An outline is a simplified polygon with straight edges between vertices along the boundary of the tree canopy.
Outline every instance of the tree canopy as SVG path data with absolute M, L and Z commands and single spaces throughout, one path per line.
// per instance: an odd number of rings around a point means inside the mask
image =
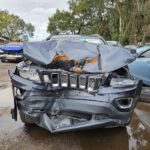
M 47 30 L 52 34 L 58 34 L 61 32 L 65 32 L 73 34 L 98 34 L 102 35 L 106 39 L 111 40 L 115 40 L 119 41 L 123 44 L 131 43 L 144 42 L 147 40 L 150 40 L 150 34 L 147 33 L 150 32 L 150 0 L 91 0 L 69 0 L 68 4 L 69 4 L 69 11 L 63 11 L 57 10 L 53 16 L 49 18 L 49 22 Z
M 0 10 L 0 36 L 6 37 L 10 40 L 28 40 L 28 38 L 33 36 L 33 34 L 34 30 L 35 30 L 33 25 L 30 23 L 25 23 L 23 19 L 20 18 L 20 17 L 13 14 L 9 14 L 9 12 L 8 11 L 4 11 Z

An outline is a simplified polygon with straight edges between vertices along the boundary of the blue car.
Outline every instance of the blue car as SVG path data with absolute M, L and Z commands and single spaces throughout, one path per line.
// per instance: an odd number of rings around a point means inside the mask
M 138 57 L 133 63 L 129 64 L 129 70 L 132 75 L 136 78 L 143 81 L 143 88 L 141 96 L 141 99 L 145 99 L 146 101 L 149 100 L 150 102 L 150 45 L 146 45 L 148 46 L 141 47 L 136 49 L 138 56 Z
M 150 86 L 150 46 L 143 46 L 145 47 L 137 48 L 136 50 L 138 54 L 138 57 L 133 63 L 129 64 L 129 69 L 131 74 L 135 77 L 140 80 L 143 80 L 143 83 L 146 85 Z
M 23 46 L 22 44 L 11 43 L 4 45 L 0 45 L 0 58 L 2 62 L 11 61 L 16 61 L 18 62 L 22 60 Z

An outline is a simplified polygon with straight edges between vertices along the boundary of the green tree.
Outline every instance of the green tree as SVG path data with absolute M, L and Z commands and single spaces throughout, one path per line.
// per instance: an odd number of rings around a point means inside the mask
M 50 18 L 49 19 L 48 31 L 52 34 L 57 34 L 61 31 L 66 31 L 71 30 L 72 34 L 73 32 L 73 30 L 71 26 L 71 19 L 72 21 L 71 16 L 71 14 L 67 11 L 63 11 L 57 10 L 55 14 L 55 15 Z
M 0 36 L 4 36 L 8 38 L 10 40 L 28 40 L 28 38 L 33 36 L 33 34 L 34 30 L 35 30 L 33 25 L 30 23 L 25 23 L 20 17 L 13 14 L 9 14 L 8 11 L 4 11 L 0 10 Z
M 102 35 L 105 39 L 111 40 L 115 40 L 119 41 L 123 44 L 127 44 L 132 43 L 137 44 L 138 42 L 142 42 L 144 43 L 148 38 L 150 34 L 148 34 L 150 31 L 150 1 L 148 0 L 91 0 L 69 0 L 69 10 L 67 11 L 63 11 L 57 10 L 55 14 L 51 17 L 49 19 L 48 29 L 47 29 L 49 33 L 57 34 L 62 31 L 68 31 L 72 33 L 73 34 L 98 34 Z
M 114 23 L 112 28 L 115 27 L 115 29 L 119 29 L 118 32 L 118 39 L 122 44 L 126 44 L 131 43 L 136 44 L 139 42 L 145 42 L 146 33 L 148 33 L 148 27 L 150 24 L 150 2 L 149 0 L 115 0 L 117 1 L 109 0 L 114 2 L 115 8 L 114 6 L 114 11 L 116 11 L 116 15 L 113 16 L 115 17 L 110 17 L 110 21 L 115 20 L 113 21 L 118 20 L 118 24 L 116 21 L 116 24 Z

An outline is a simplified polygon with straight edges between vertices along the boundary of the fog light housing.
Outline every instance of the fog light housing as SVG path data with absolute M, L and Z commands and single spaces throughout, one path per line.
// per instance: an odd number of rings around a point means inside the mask
M 130 110 L 132 106 L 133 102 L 133 98 L 129 97 L 131 98 L 123 98 L 115 99 L 115 103 L 119 109 L 124 110 Z
M 13 91 L 14 89 L 14 95 L 19 98 L 21 98 L 24 94 L 24 90 L 14 87 Z

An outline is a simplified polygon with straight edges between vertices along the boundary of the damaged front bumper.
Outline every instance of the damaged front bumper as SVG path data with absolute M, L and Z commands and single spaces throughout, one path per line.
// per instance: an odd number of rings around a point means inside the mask
M 49 130 L 51 132 L 59 132 L 71 130 L 87 129 L 90 128 L 106 127 L 125 126 L 130 123 L 133 111 L 135 107 L 140 94 L 142 85 L 141 81 L 137 81 L 135 85 L 131 87 L 115 88 L 111 86 L 107 87 L 101 87 L 97 92 L 93 93 L 88 92 L 83 90 L 72 89 L 62 88 L 55 89 L 55 90 L 50 87 L 45 86 L 45 84 L 33 82 L 33 81 L 25 79 L 15 74 L 15 71 L 9 71 L 10 76 L 11 78 L 14 96 L 14 109 L 12 110 L 13 118 L 17 120 L 17 109 L 23 113 L 31 118 L 34 123 L 44 128 Z

